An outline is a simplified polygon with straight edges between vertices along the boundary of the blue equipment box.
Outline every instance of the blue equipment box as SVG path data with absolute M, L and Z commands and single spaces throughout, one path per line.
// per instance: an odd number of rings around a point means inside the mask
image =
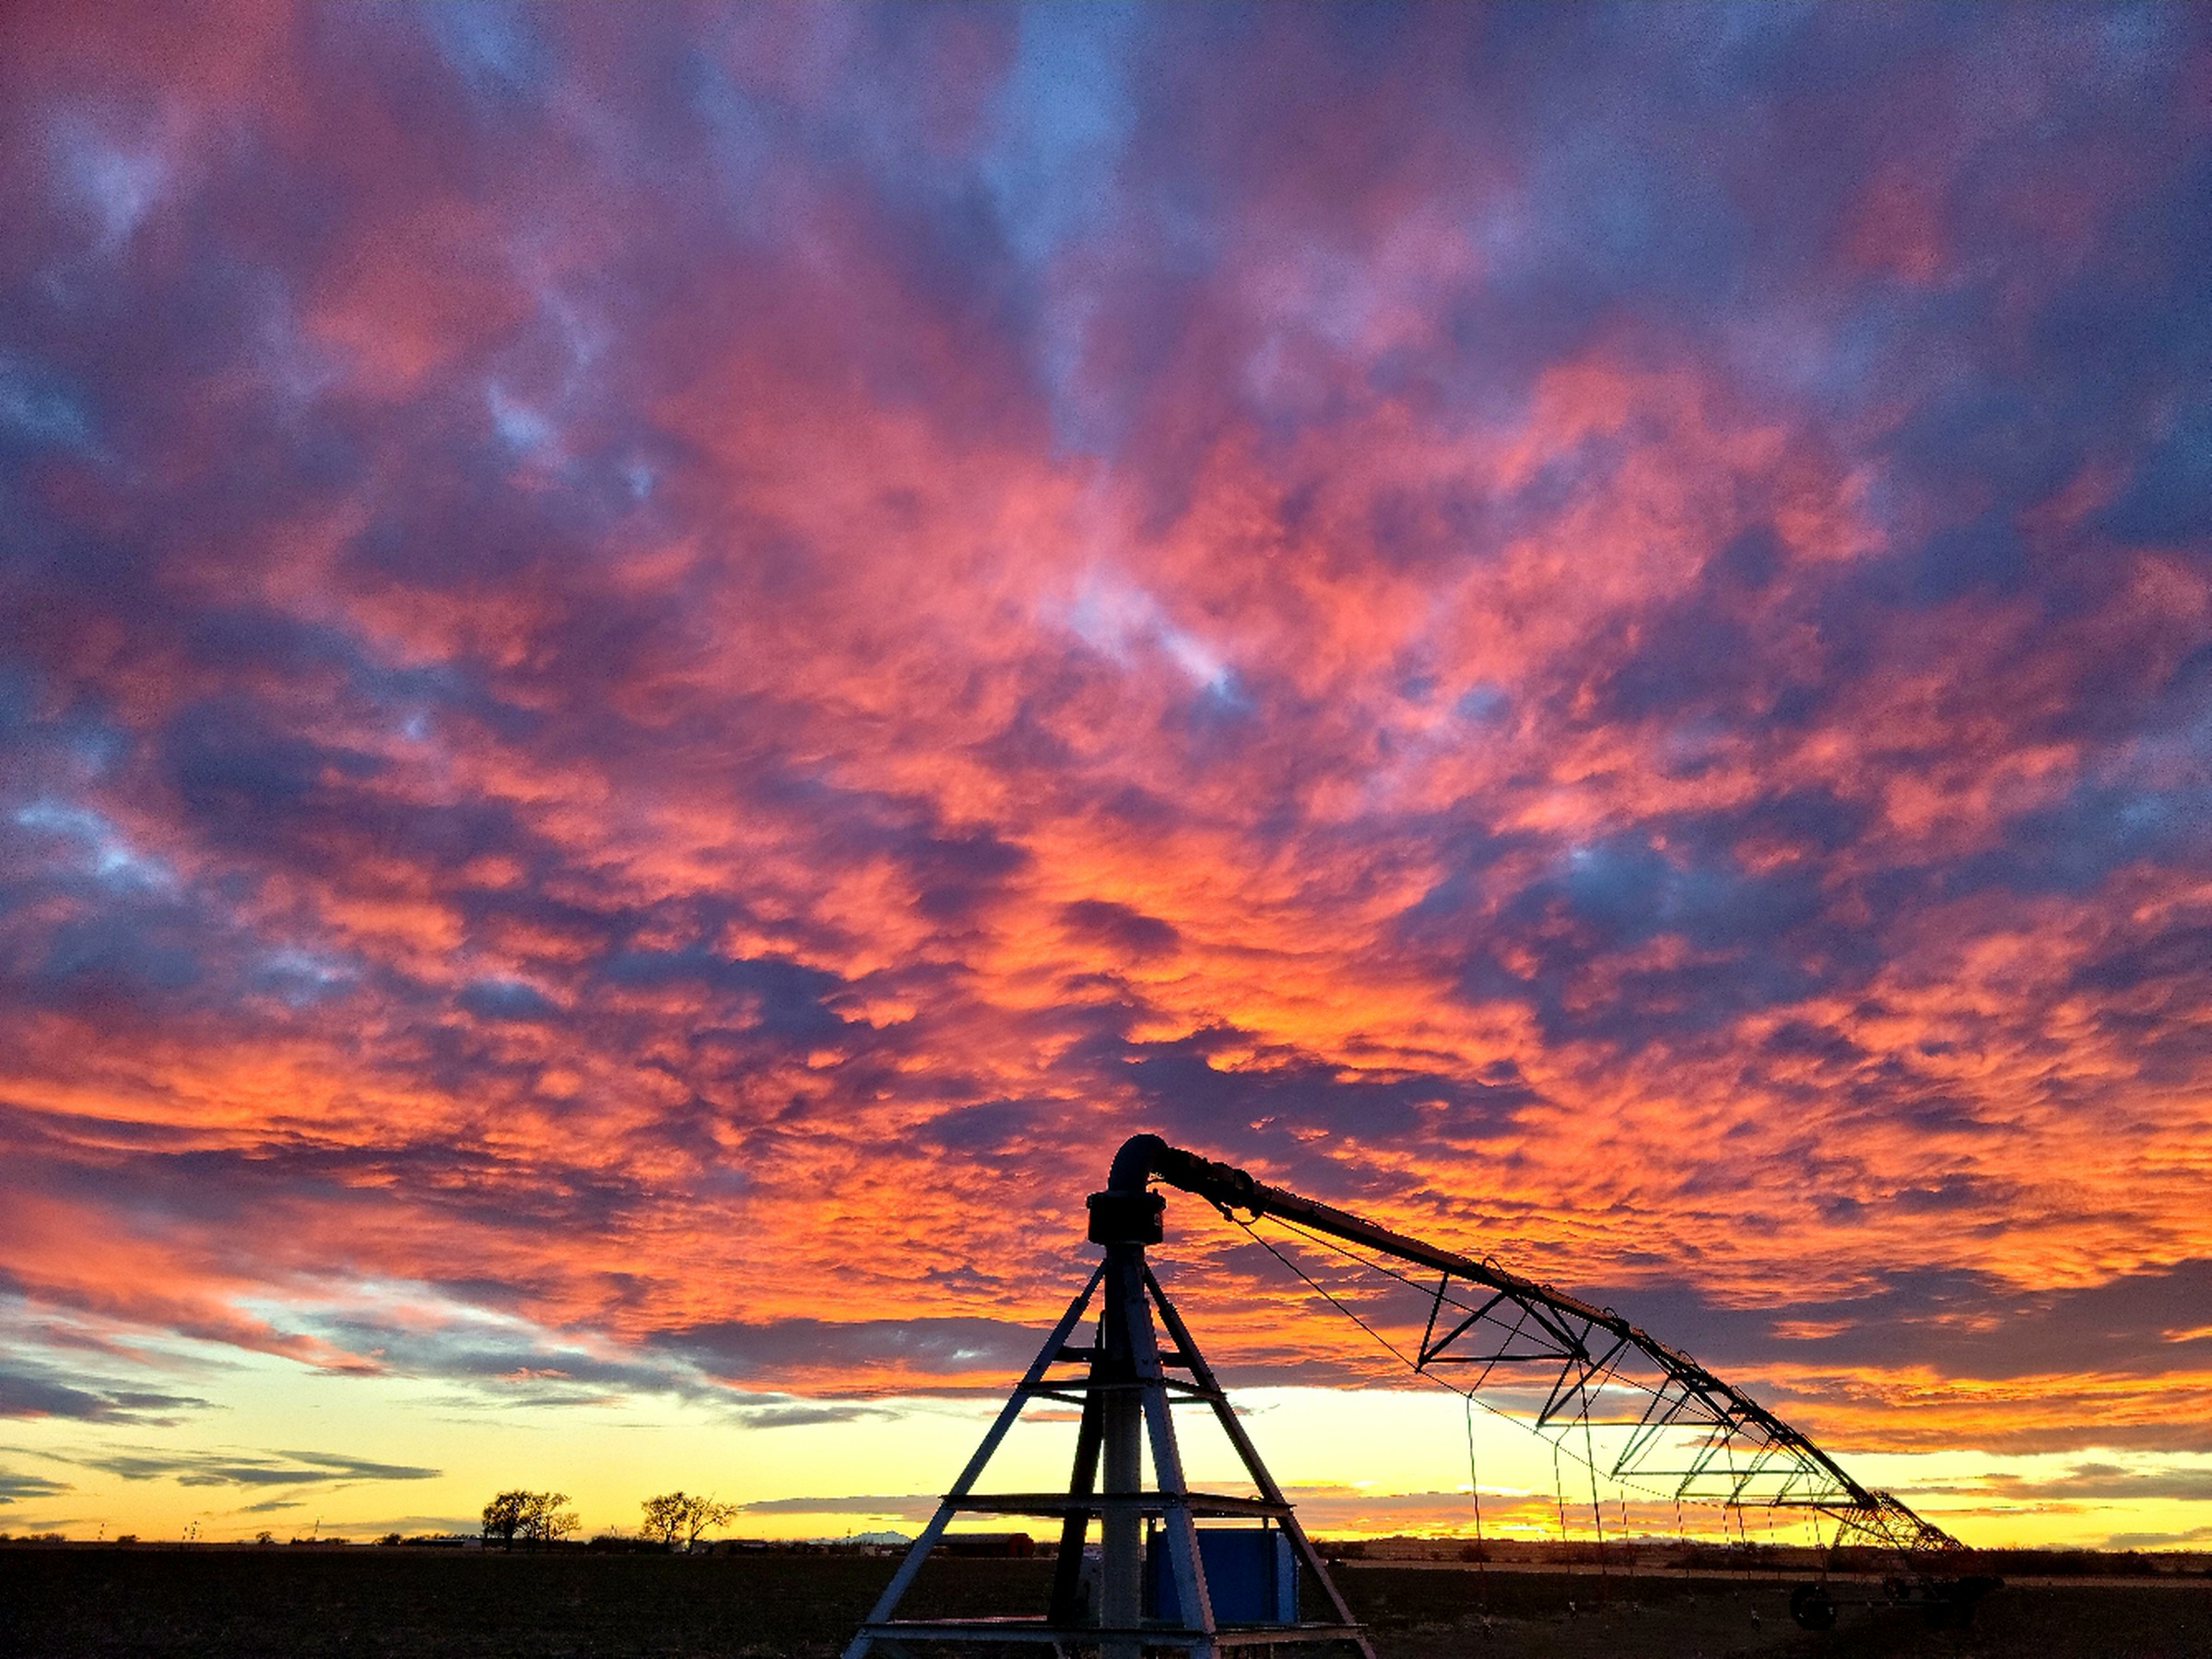
M 1299 1590 L 1297 1561 L 1288 1535 L 1277 1527 L 1201 1527 L 1195 1532 L 1208 1595 L 1217 1624 L 1292 1624 L 1298 1621 Z M 1144 1615 L 1178 1625 L 1183 1620 L 1170 1553 L 1163 1532 L 1157 1526 L 1148 1528 L 1144 1566 Z

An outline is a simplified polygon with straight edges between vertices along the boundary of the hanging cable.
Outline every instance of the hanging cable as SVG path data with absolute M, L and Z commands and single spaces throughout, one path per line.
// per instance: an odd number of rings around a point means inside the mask
M 1618 1498 L 1617 1503 L 1620 1512 L 1623 1547 L 1626 1555 L 1630 1588 L 1631 1602 L 1635 1599 L 1634 1591 L 1637 1569 L 1636 1553 L 1625 1498 Z
M 1258 1212 L 1248 1218 L 1217 1200 L 1219 1212 L 1323 1300 L 1347 1318 L 1396 1361 L 1428 1382 L 1461 1396 L 1465 1406 L 1470 1448 L 1471 1496 L 1477 1515 L 1477 1543 L 1483 1543 L 1478 1488 L 1474 1477 L 1472 1412 L 1477 1406 L 1545 1440 L 1553 1451 L 1556 1500 L 1562 1543 L 1571 1543 L 1565 1513 L 1563 1473 L 1559 1461 L 1563 1453 L 1583 1464 L 1590 1476 L 1594 1523 L 1602 1576 L 1606 1568 L 1603 1513 L 1591 1413 L 1594 1394 L 1608 1386 L 1620 1386 L 1650 1395 L 1657 1405 L 1666 1402 L 1665 1389 L 1621 1376 L 1613 1365 L 1594 1366 L 1583 1355 L 1583 1373 L 1574 1385 L 1585 1444 L 1583 1453 L 1566 1453 L 1563 1442 L 1575 1421 L 1571 1418 L 1549 1433 L 1479 1396 L 1480 1380 L 1465 1389 L 1450 1382 L 1425 1365 L 1426 1353 L 1417 1359 L 1257 1230 L 1255 1221 L 1271 1219 L 1307 1242 L 1339 1256 L 1363 1271 L 1377 1273 L 1477 1319 L 1482 1314 L 1440 1287 L 1432 1291 L 1405 1274 L 1279 1215 Z M 1683 1484 L 1667 1492 L 1637 1480 L 1617 1465 L 1606 1477 L 1619 1487 L 1674 1501 L 1678 1547 L 1689 1548 L 1683 1506 Z M 1724 1545 L 1728 1540 L 1727 1510 L 1736 1511 L 1736 1553 L 1740 1559 L 1749 1555 L 1748 1526 L 1741 1512 L 1740 1481 L 1722 1503 Z M 1732 1481 L 1737 1476 L 1733 1425 L 1725 1421 L 1714 1424 Z M 1624 1537 L 1629 1524 L 1622 1500 Z M 1672 1416 L 1660 1418 L 1662 1429 Z M 1844 1524 L 1838 1519 L 1838 1537 Z
M 1605 1592 L 1604 1582 L 1607 1575 L 1602 1514 L 1597 1487 L 1597 1474 L 1591 1437 L 1587 1394 L 1585 1394 L 1581 1413 L 1585 1441 L 1585 1466 L 1589 1475 L 1591 1500 L 1601 1583 L 1600 1593 L 1602 1598 Z
M 1557 1441 L 1515 1416 L 1482 1398 L 1475 1388 L 1460 1388 L 1410 1357 L 1258 1231 L 1251 1219 L 1224 1209 L 1224 1216 L 1313 1292 L 1345 1315 L 1416 1375 L 1524 1431 L 1535 1433 L 1552 1446 L 1556 1456 L 1560 1448 Z M 1265 1218 L 1363 1268 L 1382 1274 L 1408 1287 L 1427 1290 L 1406 1277 L 1381 1264 L 1372 1263 L 1343 1246 L 1277 1217 Z M 1664 1494 L 1623 1477 L 1619 1483 L 1658 1497 Z M 1465 1304 L 1452 1300 L 1449 1305 L 1466 1311 Z
M 1248 1218 L 1222 1206 L 1220 1213 L 1307 1287 L 1345 1315 L 1414 1374 L 1466 1400 L 1501 1420 L 1548 1441 L 1556 1453 L 1563 1449 L 1557 1439 L 1480 1396 L 1478 1386 L 1461 1388 L 1408 1355 L 1306 1271 L 1294 1259 L 1258 1231 L 1254 1221 L 1265 1218 L 1320 1250 L 1335 1255 L 1365 1271 L 1376 1273 L 1427 1296 L 1434 1292 L 1387 1264 L 1376 1262 L 1337 1241 L 1277 1215 Z M 1623 1488 L 1636 1490 L 1657 1500 L 1672 1497 L 1679 1507 L 1680 1490 L 1668 1491 L 1617 1470 L 1607 1471 L 1607 1478 Z M 1475 1312 L 1457 1298 L 1444 1297 L 1444 1304 L 1465 1313 Z M 1653 1392 L 1646 1384 L 1628 1383 L 1647 1395 Z M 1586 1461 L 1583 1455 L 1567 1451 L 1566 1455 L 1579 1462 Z M 1586 1391 L 1591 1383 L 1587 1374 L 1580 1387 Z
M 1555 1477 L 1555 1500 L 1562 1544 L 1567 1545 L 1570 1541 L 1563 1493 L 1563 1479 L 1559 1465 L 1559 1448 L 1555 1441 L 1552 1445 Z
M 1418 1374 L 1428 1376 L 1428 1372 L 1351 1308 L 1314 1279 L 1270 1241 L 1258 1234 L 1250 1222 L 1232 1216 L 1232 1219 L 1251 1237 L 1311 1288 L 1348 1318 L 1401 1362 Z M 1440 1379 L 1430 1378 L 1441 1386 L 1450 1387 Z
M 1474 1425 L 1474 1402 L 1472 1394 L 1463 1396 L 1465 1411 L 1465 1424 L 1470 1476 L 1470 1487 L 1477 1537 L 1477 1555 L 1479 1594 L 1486 1615 L 1488 1611 L 1487 1588 L 1487 1553 L 1480 1501 Z

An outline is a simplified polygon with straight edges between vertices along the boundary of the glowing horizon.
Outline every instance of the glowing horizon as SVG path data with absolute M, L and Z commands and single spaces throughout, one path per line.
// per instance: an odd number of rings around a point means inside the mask
M 469 1517 L 497 1486 L 561 1488 L 599 1528 L 704 1469 L 771 1534 L 941 1487 L 1083 1270 L 1082 1199 L 1139 1128 L 1623 1309 L 1972 1542 L 2212 1543 L 2212 313 L 2200 282 L 2212 181 L 2212 41 L 2188 10 L 884 8 L 11 10 L 0 23 L 0 1531 L 234 1536 Z M 1270 1462 L 1349 1531 L 1460 1488 L 1390 1424 L 1428 1422 L 1365 1347 L 1243 1241 L 1181 1205 L 1166 1258 L 1208 1348 L 1284 1425 Z

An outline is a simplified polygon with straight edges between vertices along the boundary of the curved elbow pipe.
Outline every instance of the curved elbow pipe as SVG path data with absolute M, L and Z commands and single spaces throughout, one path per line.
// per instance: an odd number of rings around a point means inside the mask
M 1123 1145 L 1113 1159 L 1106 1190 L 1089 1194 L 1088 1236 L 1094 1242 L 1110 1246 L 1156 1244 L 1163 1240 L 1164 1198 L 1149 1190 L 1148 1178 L 1173 1151 L 1159 1136 L 1147 1134 L 1132 1136 Z
M 1140 1134 L 1127 1139 L 1117 1152 L 1110 1171 L 1108 1192 L 1127 1194 L 1142 1193 L 1151 1176 L 1220 1206 L 1247 1208 L 1285 1195 L 1265 1186 L 1241 1169 L 1211 1160 L 1171 1145 L 1155 1134 Z
M 1161 1156 L 1170 1149 L 1162 1137 L 1152 1134 L 1140 1134 L 1129 1137 L 1117 1151 L 1111 1167 L 1107 1191 L 1121 1193 L 1141 1192 L 1147 1187 L 1149 1176 L 1161 1168 Z

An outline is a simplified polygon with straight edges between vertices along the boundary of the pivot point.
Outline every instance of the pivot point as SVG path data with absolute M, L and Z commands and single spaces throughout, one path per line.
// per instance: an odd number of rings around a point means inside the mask
M 1164 1240 L 1164 1199 L 1159 1194 L 1142 1188 L 1129 1191 L 1111 1190 L 1090 1194 L 1087 1201 L 1089 1212 L 1088 1236 L 1092 1242 L 1106 1245 L 1124 1243 L 1157 1244 Z

